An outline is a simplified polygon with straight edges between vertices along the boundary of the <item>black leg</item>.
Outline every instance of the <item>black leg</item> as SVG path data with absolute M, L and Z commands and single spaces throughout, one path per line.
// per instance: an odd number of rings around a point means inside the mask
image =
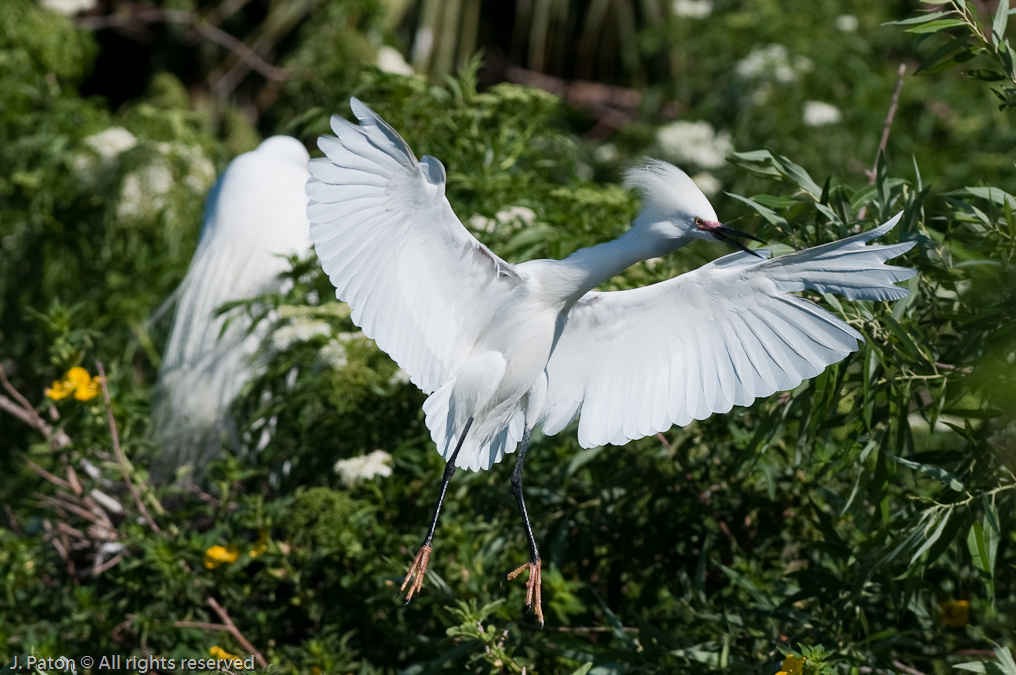
M 523 477 L 524 463 L 530 440 L 531 429 L 526 423 L 518 458 L 511 479 L 511 492 L 515 496 L 524 525 L 530 552 L 530 561 L 516 569 L 507 576 L 510 581 L 527 569 L 530 577 L 527 582 L 526 605 L 532 608 L 538 619 L 542 628 L 544 624 L 544 618 L 542 610 L 542 564 L 525 503 L 523 493 Z
M 440 511 L 451 479 L 455 471 L 455 462 L 473 421 L 471 416 L 467 421 L 451 457 L 446 464 L 439 495 L 430 527 L 425 537 L 421 547 L 408 572 L 400 589 L 400 594 L 409 584 L 409 590 L 406 601 L 407 604 L 422 587 L 423 580 L 432 549 L 432 541 L 436 529 Z M 410 581 L 413 577 L 415 572 L 416 578 L 410 586 Z

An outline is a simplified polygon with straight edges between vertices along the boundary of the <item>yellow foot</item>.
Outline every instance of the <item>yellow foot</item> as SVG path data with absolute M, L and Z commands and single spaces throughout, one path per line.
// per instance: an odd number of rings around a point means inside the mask
M 521 566 L 509 574 L 506 578 L 510 581 L 521 574 L 524 570 L 529 570 L 529 577 L 526 586 L 527 591 L 526 598 L 526 607 L 532 609 L 540 623 L 541 629 L 544 627 L 544 618 L 542 610 L 542 574 L 541 569 L 542 561 L 538 559 L 535 562 L 531 561 Z
M 421 548 L 415 558 L 400 588 L 400 593 L 406 589 L 408 584 L 409 590 L 406 599 L 407 604 L 411 601 L 412 597 L 419 592 L 422 587 L 423 581 L 430 555 L 432 550 L 432 546 L 424 544 Z

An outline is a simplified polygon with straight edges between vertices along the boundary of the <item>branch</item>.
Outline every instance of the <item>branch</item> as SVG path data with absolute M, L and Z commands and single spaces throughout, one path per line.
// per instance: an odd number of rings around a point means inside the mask
M 5 370 L 0 364 L 0 382 L 15 400 L 14 401 L 0 394 L 0 408 L 6 411 L 41 433 L 47 440 L 53 449 L 58 450 L 70 444 L 71 440 L 62 429 L 54 430 L 38 413 L 23 395 L 14 388 L 7 377 Z
M 898 106 L 899 97 L 903 86 L 906 69 L 906 65 L 901 63 L 898 70 L 898 76 L 894 92 L 891 99 L 891 104 L 884 123 L 878 150 L 872 170 L 868 173 L 869 181 L 869 185 L 875 185 L 877 178 L 878 159 L 886 151 L 890 131 Z M 858 213 L 858 219 L 863 220 L 867 211 L 867 206 L 863 206 Z
M 220 630 L 228 632 L 232 635 L 246 652 L 252 654 L 262 668 L 268 668 L 268 663 L 260 652 L 246 639 L 233 622 L 226 611 L 213 597 L 209 597 L 206 602 L 218 615 L 223 622 L 222 624 L 217 624 L 201 622 L 180 621 L 174 622 L 174 627 L 185 628 L 195 628 L 205 630 Z
M 161 534 L 161 530 L 152 518 L 142 500 L 139 492 L 132 482 L 126 465 L 126 461 L 120 445 L 103 366 L 97 359 L 96 364 L 100 379 L 100 383 L 107 411 L 108 422 L 111 432 L 114 452 L 124 480 L 140 512 L 154 532 Z
M 228 49 L 251 68 L 271 80 L 285 80 L 289 78 L 289 71 L 273 66 L 265 61 L 240 40 L 213 25 L 195 13 L 185 10 L 147 8 L 124 14 L 82 17 L 76 20 L 78 27 L 88 30 L 99 30 L 111 28 L 128 29 L 151 23 L 178 23 L 187 25 L 200 35 Z

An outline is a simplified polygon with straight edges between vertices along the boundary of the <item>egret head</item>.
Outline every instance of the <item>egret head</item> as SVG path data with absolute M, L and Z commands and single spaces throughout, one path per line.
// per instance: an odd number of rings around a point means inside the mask
M 627 170 L 625 177 L 627 184 L 638 189 L 644 199 L 644 208 L 634 223 L 634 227 L 650 231 L 654 234 L 673 241 L 675 249 L 695 239 L 714 239 L 726 242 L 748 252 L 753 251 L 731 237 L 736 236 L 764 242 L 749 234 L 722 225 L 704 193 L 684 171 L 666 162 L 650 159 L 646 167 Z

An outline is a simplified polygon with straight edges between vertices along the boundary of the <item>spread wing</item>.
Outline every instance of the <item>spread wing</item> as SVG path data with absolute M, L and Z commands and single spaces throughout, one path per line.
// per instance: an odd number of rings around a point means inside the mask
M 408 373 L 412 381 L 426 393 L 432 392 L 462 364 L 501 301 L 520 281 L 515 269 L 476 240 L 458 220 L 445 196 L 445 169 L 437 159 L 425 155 L 419 162 L 405 141 L 371 109 L 353 97 L 350 106 L 361 124 L 355 125 L 336 115 L 331 120 L 335 136 L 321 136 L 318 145 L 327 157 L 310 161 L 307 189 L 311 238 L 323 267 L 337 291 L 337 297 L 352 306 L 352 320 Z
M 585 448 L 610 443 L 618 445 L 730 409 L 781 390 L 789 390 L 856 350 L 862 336 L 847 324 L 807 300 L 789 293 L 806 289 L 839 294 L 851 299 L 892 300 L 906 296 L 910 290 L 893 285 L 914 275 L 917 271 L 883 264 L 911 248 L 913 242 L 890 245 L 865 245 L 896 226 L 900 214 L 878 228 L 835 242 L 764 261 L 739 252 L 672 279 L 635 290 L 586 294 L 569 312 L 567 321 L 547 367 L 549 383 L 547 404 L 542 419 L 545 434 L 558 433 L 579 413 L 578 441 Z

